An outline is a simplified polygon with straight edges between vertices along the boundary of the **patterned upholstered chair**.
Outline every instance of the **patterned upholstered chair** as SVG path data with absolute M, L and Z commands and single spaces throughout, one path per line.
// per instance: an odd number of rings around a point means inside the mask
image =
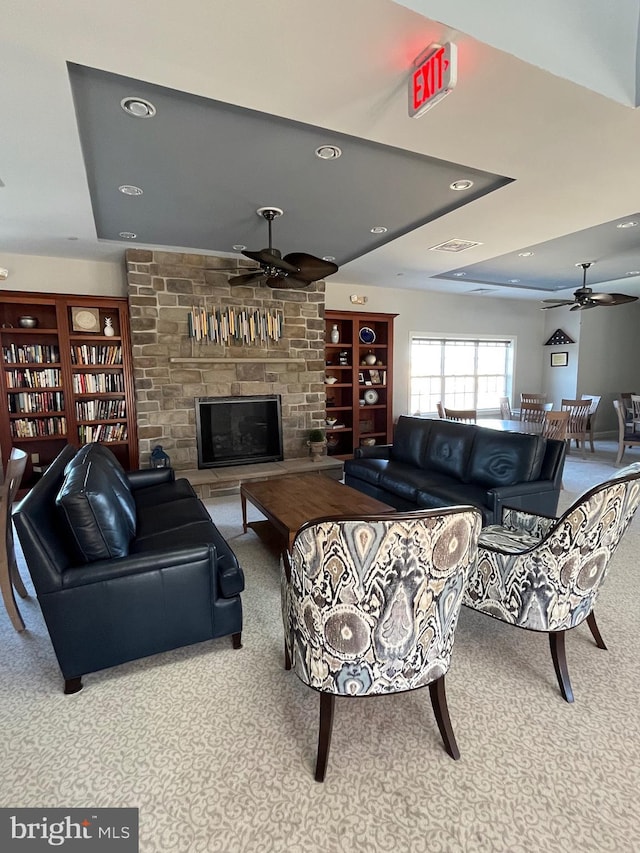
M 290 552 L 283 555 L 282 602 L 285 633 L 285 663 L 306 684 L 320 693 L 320 721 L 315 779 L 323 782 L 327 765 L 336 696 L 358 697 L 407 691 L 428 685 L 438 727 L 448 753 L 454 759 L 460 758 L 447 707 L 444 677 L 449 668 L 454 636 L 467 575 L 474 562 L 482 519 L 478 510 L 464 506 L 380 516 L 317 519 L 300 528 Z
M 507 623 L 530 630 L 548 633 L 552 658 L 562 695 L 568 703 L 574 700 L 568 671 L 565 650 L 565 635 L 586 620 L 599 649 L 607 649 L 598 629 L 593 610 L 611 559 L 640 502 L 640 463 L 635 463 L 585 493 L 558 519 L 504 508 L 502 525 L 485 526 L 480 536 L 477 563 L 470 575 L 463 604 Z

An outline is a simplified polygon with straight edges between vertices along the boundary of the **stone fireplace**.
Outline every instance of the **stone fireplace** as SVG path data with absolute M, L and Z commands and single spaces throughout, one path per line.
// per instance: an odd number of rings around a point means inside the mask
M 233 259 L 193 254 L 132 249 L 125 252 L 130 311 L 140 457 L 140 465 L 147 466 L 151 449 L 159 443 L 168 454 L 175 469 L 197 469 L 195 398 L 264 395 L 279 395 L 281 400 L 284 460 L 306 457 L 309 429 L 323 427 L 325 414 L 324 375 L 324 282 L 316 282 L 303 291 L 228 284 L 229 274 L 219 271 L 238 262 Z M 188 316 L 193 307 L 211 310 L 228 308 L 275 309 L 283 312 L 283 331 L 280 340 L 259 345 L 202 343 L 189 337 Z M 239 273 L 250 264 L 239 261 Z

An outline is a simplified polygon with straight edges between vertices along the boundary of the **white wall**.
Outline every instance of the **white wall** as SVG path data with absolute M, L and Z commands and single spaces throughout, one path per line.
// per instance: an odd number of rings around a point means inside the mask
M 537 392 L 542 389 L 542 349 L 544 329 L 544 318 L 538 303 L 487 297 L 453 295 L 387 288 L 355 286 L 326 282 L 326 307 L 331 310 L 360 310 L 364 312 L 383 312 L 399 314 L 394 323 L 394 389 L 393 410 L 394 418 L 409 411 L 410 334 L 414 332 L 453 334 L 502 335 L 516 339 L 513 399 L 519 401 L 521 391 Z M 362 306 L 353 305 L 348 297 L 354 292 L 368 297 L 368 302 Z
M 576 343 L 553 346 L 543 346 L 543 378 L 542 387 L 547 396 L 548 401 L 553 403 L 554 408 L 560 408 L 562 398 L 575 399 L 578 395 L 578 370 L 580 351 L 580 319 L 582 312 L 572 312 L 566 305 L 548 310 L 544 312 L 545 325 L 543 338 L 545 343 L 559 329 L 565 332 Z M 568 365 L 564 367 L 551 367 L 551 353 L 568 352 Z M 592 388 L 592 393 L 597 393 Z
M 66 293 L 82 295 L 125 296 L 127 294 L 124 262 L 124 256 L 120 263 L 37 256 L 0 253 L 0 266 L 9 269 L 9 277 L 4 281 L 0 281 L 0 289 L 16 291 Z

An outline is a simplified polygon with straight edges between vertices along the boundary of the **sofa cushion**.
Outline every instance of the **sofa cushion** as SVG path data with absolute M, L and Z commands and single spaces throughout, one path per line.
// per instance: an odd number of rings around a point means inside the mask
M 204 505 L 197 497 L 186 497 L 154 506 L 138 507 L 138 521 L 136 535 L 136 539 L 154 535 L 163 532 L 174 531 L 187 525 L 202 521 L 210 521 L 211 517 Z
M 111 451 L 107 448 L 97 443 L 91 443 L 82 447 L 68 464 L 65 469 L 65 475 L 74 467 L 88 464 L 89 462 L 103 467 L 113 490 L 119 499 L 129 527 L 130 536 L 135 535 L 137 522 L 136 509 L 134 498 L 125 473 L 120 463 Z
M 394 430 L 394 437 L 391 449 L 391 459 L 417 467 L 421 466 L 429 436 L 432 420 L 404 416 L 400 416 Z
M 138 513 L 143 508 L 156 506 L 184 498 L 194 498 L 198 496 L 190 483 L 186 478 L 181 478 L 173 481 L 135 489 L 132 493 Z
M 345 475 L 362 480 L 373 485 L 378 485 L 382 474 L 387 468 L 389 464 L 389 460 L 385 459 L 365 458 L 355 458 L 345 460 L 344 465 Z
M 113 480 L 106 466 L 85 460 L 83 464 L 72 466 L 66 475 L 56 498 L 56 503 L 67 523 L 81 556 L 85 562 L 124 556 L 128 554 L 131 535 L 128 519 L 121 502 L 113 487 Z
M 443 420 L 437 422 L 437 428 L 432 429 L 430 435 L 425 454 L 421 467 L 427 470 L 442 473 L 464 482 L 469 457 L 471 453 L 476 431 L 476 426 Z
M 546 440 L 539 435 L 502 432 L 485 428 L 481 428 L 476 430 L 476 435 L 466 477 L 467 482 L 490 488 L 513 485 L 538 479 L 546 448 Z
M 417 494 L 421 490 L 430 488 L 432 482 L 441 480 L 454 485 L 457 481 L 453 480 L 445 475 L 426 471 L 409 465 L 395 462 L 390 462 L 387 469 L 380 477 L 380 487 L 407 500 L 415 502 Z

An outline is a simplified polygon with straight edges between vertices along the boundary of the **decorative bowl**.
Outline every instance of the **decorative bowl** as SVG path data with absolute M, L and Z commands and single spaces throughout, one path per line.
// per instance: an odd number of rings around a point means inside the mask
M 337 423 L 337 418 L 331 417 L 325 419 L 325 422 L 327 426 L 331 427 L 335 424 Z
M 361 445 L 369 447 L 374 446 L 376 442 L 376 438 L 363 438 L 361 441 Z
M 337 383 L 337 377 L 331 376 L 325 376 L 325 383 L 330 385 L 335 383 L 336 381 Z
M 19 326 L 23 328 L 33 328 L 37 327 L 38 323 L 38 319 L 35 317 L 26 315 L 19 317 L 18 322 Z

